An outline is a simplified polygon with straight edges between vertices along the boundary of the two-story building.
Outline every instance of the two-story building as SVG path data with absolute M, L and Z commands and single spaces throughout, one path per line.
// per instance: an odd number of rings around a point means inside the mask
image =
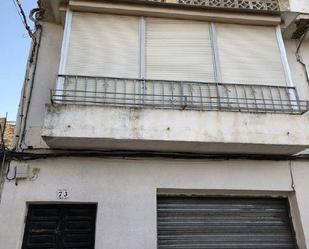
M 2 176 L 0 212 L 0 249 L 61 249 L 65 248 L 102 249 L 284 249 L 309 248 L 309 161 L 306 150 L 309 146 L 309 117 L 308 111 L 309 89 L 309 42 L 306 36 L 309 28 L 309 4 L 307 0 L 64 0 L 40 0 L 40 7 L 32 13 L 37 26 L 30 54 L 17 120 L 14 151 L 7 152 L 6 174 Z

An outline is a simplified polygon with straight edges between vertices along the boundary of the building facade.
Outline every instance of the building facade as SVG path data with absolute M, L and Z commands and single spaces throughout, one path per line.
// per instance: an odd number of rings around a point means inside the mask
M 138 249 L 275 248 L 297 248 L 304 249 L 309 247 L 309 162 L 306 150 L 309 146 L 309 118 L 308 114 L 309 84 L 307 69 L 309 62 L 309 42 L 306 36 L 309 26 L 309 5 L 307 0 L 118 0 L 111 1 L 43 0 L 33 16 L 36 23 L 36 31 L 29 59 L 16 125 L 14 150 L 7 152 L 1 184 L 0 225 L 0 249 L 54 248 Z

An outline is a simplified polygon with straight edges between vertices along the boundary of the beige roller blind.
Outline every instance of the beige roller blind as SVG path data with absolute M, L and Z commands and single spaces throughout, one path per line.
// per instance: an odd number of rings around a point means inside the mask
M 222 82 L 227 83 L 236 83 L 272 85 L 280 85 L 285 86 L 286 84 L 285 76 L 278 43 L 276 38 L 275 27 L 253 26 L 245 25 L 223 24 L 216 24 L 218 45 L 219 55 L 221 67 Z
M 209 24 L 205 22 L 192 21 L 186 20 L 178 20 L 154 18 L 146 18 L 146 77 L 150 79 L 196 81 L 214 81 L 214 75 L 211 44 L 209 28 Z
M 93 76 L 126 77 L 138 77 L 139 71 L 139 54 L 138 17 L 132 17 L 117 15 L 111 15 L 88 13 L 84 13 L 74 12 L 73 15 L 66 69 L 66 74 Z

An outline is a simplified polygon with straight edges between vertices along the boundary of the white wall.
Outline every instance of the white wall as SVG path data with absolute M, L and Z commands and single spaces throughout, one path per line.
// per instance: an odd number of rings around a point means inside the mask
M 157 189 L 184 189 L 190 190 L 194 193 L 200 191 L 206 194 L 223 193 L 233 193 L 249 195 L 287 195 L 291 197 L 293 215 L 299 212 L 306 235 L 307 245 L 309 241 L 309 218 L 307 213 L 309 202 L 309 184 L 305 177 L 309 174 L 307 163 L 293 164 L 295 179 L 297 202 L 293 201 L 292 182 L 288 162 L 254 161 L 203 161 L 132 159 L 125 160 L 73 158 L 65 159 L 49 159 L 30 162 L 32 168 L 41 168 L 38 178 L 34 180 L 20 181 L 17 186 L 12 182 L 6 182 L 0 207 L 0 224 L 6 224 L 0 227 L 0 249 L 19 249 L 21 245 L 26 207 L 26 202 L 57 202 L 56 195 L 57 189 L 68 189 L 70 197 L 67 202 L 98 202 L 98 210 L 96 234 L 96 249 L 156 249 L 156 199 Z M 304 243 L 301 224 L 295 215 L 296 228 L 300 243 Z M 300 249 L 306 249 L 305 245 L 301 244 Z
M 290 10 L 296 12 L 309 13 L 309 1 L 307 0 L 290 0 Z
M 63 26 L 51 23 L 43 22 L 42 25 L 43 30 L 40 48 L 38 58 L 37 68 L 34 83 L 33 90 L 27 122 L 25 142 L 24 141 L 23 147 L 28 146 L 38 147 L 40 148 L 47 146 L 41 138 L 41 128 L 44 120 L 45 104 L 50 102 L 50 90 L 55 88 L 59 65 L 60 59 L 60 54 L 63 30 Z M 29 84 L 31 79 L 26 83 Z
M 286 39 L 284 42 L 285 42 L 286 49 L 289 63 L 291 70 L 293 82 L 297 89 L 301 100 L 309 100 L 309 82 L 306 81 L 306 77 L 305 72 L 303 68 L 299 62 L 297 62 L 296 55 L 295 55 L 299 41 L 297 40 Z M 302 55 L 303 60 L 307 66 L 308 74 L 309 72 L 309 41 L 305 40 L 302 45 L 300 51 L 301 57 Z
M 103 149 L 125 149 L 179 151 L 220 153 L 236 153 L 295 154 L 306 148 L 309 143 L 309 128 L 308 115 L 268 114 L 260 114 L 236 112 L 211 111 L 174 110 L 101 106 L 63 105 L 56 105 L 48 106 L 42 134 L 49 145 L 53 148 Z

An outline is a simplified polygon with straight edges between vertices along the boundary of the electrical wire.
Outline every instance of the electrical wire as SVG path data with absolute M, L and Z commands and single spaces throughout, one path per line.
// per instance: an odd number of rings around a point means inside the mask
M 12 181 L 12 180 L 16 179 L 17 171 L 16 165 L 14 168 L 14 173 L 13 177 L 9 177 L 10 172 L 11 170 L 9 169 L 11 169 L 10 165 L 11 167 L 10 163 L 9 163 L 6 174 L 6 178 L 8 181 Z
M 307 24 L 306 27 L 306 29 L 302 37 L 301 38 L 295 54 L 296 56 L 297 61 L 301 64 L 304 70 L 307 82 L 309 85 L 309 75 L 306 64 L 304 62 L 300 53 L 300 50 L 303 43 L 308 33 L 309 29 L 309 24 Z
M 26 16 L 21 4 L 20 4 L 19 0 L 12 0 L 15 7 L 19 15 L 24 26 L 28 33 L 29 37 L 30 37 L 35 40 L 36 39 L 29 25 L 28 24 Z
M 6 151 L 6 155 L 9 160 L 25 161 L 32 160 L 36 160 L 52 158 L 80 157 L 109 158 L 133 159 L 154 158 L 184 159 L 197 160 L 261 160 L 284 161 L 309 161 L 309 155 L 304 154 L 302 155 L 280 155 L 246 154 L 211 154 L 195 153 L 173 152 L 144 151 L 124 151 L 120 150 L 102 151 L 67 150 L 55 149 L 53 150 L 46 150 L 42 152 Z
M 36 73 L 38 58 L 39 50 L 40 48 L 42 35 L 43 29 L 41 25 L 39 25 L 38 24 L 37 29 L 41 31 L 39 31 L 39 40 L 34 46 L 33 50 L 36 50 L 36 53 L 34 61 L 35 61 L 34 66 L 33 73 L 31 79 L 31 83 L 29 91 L 28 99 L 26 109 L 25 114 L 22 114 L 24 118 L 24 123 L 23 121 L 20 137 L 19 148 L 21 149 L 23 148 L 21 148 L 25 138 L 26 128 L 27 127 L 28 115 L 32 98 L 32 95 L 34 86 L 34 82 Z
M 16 138 L 18 138 L 16 144 L 13 149 L 14 151 L 18 148 L 22 150 L 22 145 L 24 142 L 25 135 L 25 131 L 27 126 L 27 119 L 31 101 L 34 84 L 34 80 L 36 72 L 38 56 L 41 41 L 42 33 L 42 27 L 39 23 L 34 17 L 35 14 L 37 18 L 42 18 L 44 12 L 41 8 L 41 4 L 39 0 L 37 3 L 40 8 L 36 8 L 30 11 L 29 19 L 35 23 L 36 32 L 39 32 L 39 41 L 37 41 L 37 35 L 31 31 L 31 29 L 28 24 L 26 16 L 24 11 L 19 1 L 20 0 L 12 0 L 25 27 L 28 33 L 32 40 L 32 46 L 31 53 L 29 57 L 29 63 L 27 66 L 28 69 L 32 67 L 32 63 L 35 63 L 31 77 L 28 77 L 28 72 L 26 75 L 23 90 L 20 107 L 20 122 L 19 120 L 20 125 L 18 128 L 18 132 L 16 132 Z M 27 96 L 26 92 L 28 89 L 26 86 L 28 78 L 31 78 L 31 81 L 28 96 Z M 27 100 L 26 107 L 24 109 L 25 102 Z
M 295 184 L 293 172 L 292 163 L 293 162 L 289 161 L 289 168 L 291 180 L 291 187 L 295 193 Z

